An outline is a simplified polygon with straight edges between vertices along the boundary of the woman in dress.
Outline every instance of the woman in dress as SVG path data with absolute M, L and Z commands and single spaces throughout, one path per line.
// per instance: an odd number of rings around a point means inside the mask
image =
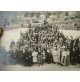
M 33 64 L 36 65 L 38 60 L 37 58 L 38 54 L 38 52 L 34 49 L 32 53 Z
M 61 64 L 62 66 L 66 66 L 66 62 L 67 56 L 65 48 L 65 46 L 62 47 L 61 59 Z
M 53 54 L 53 59 L 54 63 L 56 63 L 57 65 L 58 61 L 58 54 L 57 47 L 54 47 Z

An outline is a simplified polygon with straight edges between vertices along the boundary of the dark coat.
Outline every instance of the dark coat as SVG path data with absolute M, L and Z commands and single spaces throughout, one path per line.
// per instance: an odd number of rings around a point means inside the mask
M 47 51 L 46 56 L 46 61 L 49 65 L 52 61 L 53 63 L 53 58 L 50 52 L 49 54 Z

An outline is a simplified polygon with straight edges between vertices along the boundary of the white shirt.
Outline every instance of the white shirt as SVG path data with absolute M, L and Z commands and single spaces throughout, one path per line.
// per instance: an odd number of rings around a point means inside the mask
M 66 56 L 66 54 L 67 56 L 66 51 L 62 51 L 62 56 Z

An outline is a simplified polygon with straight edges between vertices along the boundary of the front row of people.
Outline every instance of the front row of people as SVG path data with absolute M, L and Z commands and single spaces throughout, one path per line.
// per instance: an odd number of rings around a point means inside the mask
M 49 48 L 45 49 L 37 48 L 38 49 L 34 48 L 35 49 L 29 48 L 21 48 L 19 49 L 17 48 L 13 50 L 14 49 L 9 50 L 8 53 L 9 56 L 7 57 L 9 57 L 8 62 L 11 64 L 19 64 L 29 66 L 35 65 L 33 66 L 38 65 L 38 66 L 48 63 L 49 64 L 54 63 L 55 64 L 59 64 L 63 66 L 66 66 L 70 64 L 70 53 L 69 49 L 66 49 L 65 46 L 60 47 L 62 48 L 55 46 L 53 48 Z

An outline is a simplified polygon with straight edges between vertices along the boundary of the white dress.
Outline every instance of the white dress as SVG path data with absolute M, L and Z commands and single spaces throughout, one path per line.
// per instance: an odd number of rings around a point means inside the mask
M 58 63 L 56 62 L 58 62 L 58 54 L 57 50 L 54 50 L 54 62 Z
M 32 53 L 33 61 L 34 63 L 38 61 L 37 60 L 38 52 L 34 52 Z
M 58 61 L 58 54 L 57 50 L 52 49 L 51 54 L 52 52 L 53 60 L 56 64 Z
M 62 55 L 61 59 L 61 63 L 62 65 L 66 65 L 66 60 L 67 56 L 66 51 L 62 51 L 62 52 L 61 56 Z

